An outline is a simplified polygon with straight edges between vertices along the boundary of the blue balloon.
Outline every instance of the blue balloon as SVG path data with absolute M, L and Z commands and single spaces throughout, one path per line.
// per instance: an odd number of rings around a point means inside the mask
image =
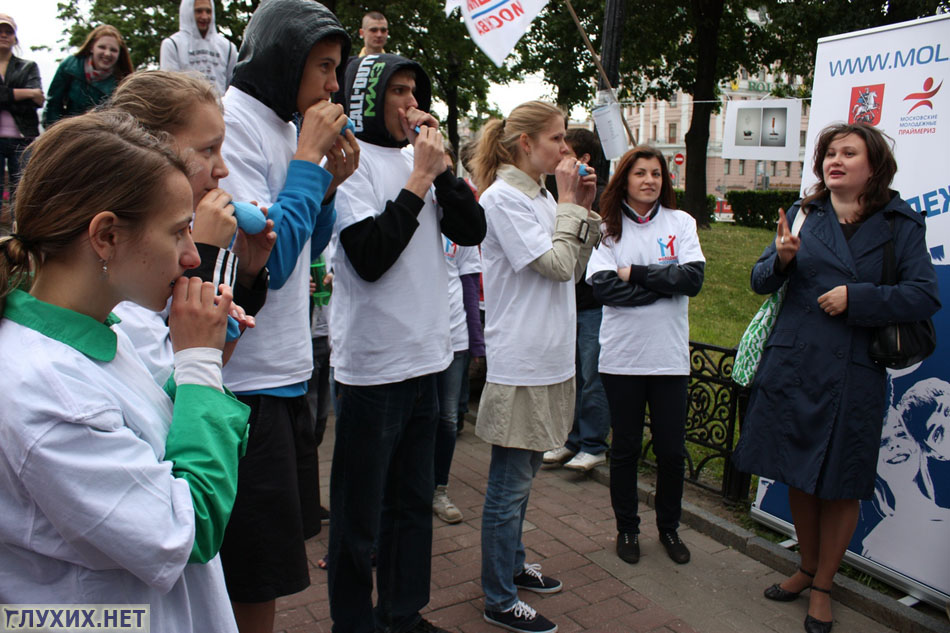
M 266 223 L 266 218 L 262 211 L 257 207 L 249 203 L 243 202 L 232 202 L 235 209 L 235 215 L 239 228 L 243 230 L 248 234 L 256 234 L 261 232 L 265 229 Z

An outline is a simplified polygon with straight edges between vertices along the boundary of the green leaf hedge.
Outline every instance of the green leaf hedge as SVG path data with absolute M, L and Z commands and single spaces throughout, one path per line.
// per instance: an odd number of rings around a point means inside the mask
M 728 191 L 725 196 L 731 207 L 735 223 L 739 225 L 758 228 L 774 229 L 778 220 L 778 208 L 788 209 L 799 197 L 798 191 L 770 190 L 761 191 L 753 190 L 750 191 Z

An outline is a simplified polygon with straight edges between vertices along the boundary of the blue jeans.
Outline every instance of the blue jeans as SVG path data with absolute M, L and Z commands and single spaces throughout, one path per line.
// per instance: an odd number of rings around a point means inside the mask
M 602 308 L 587 310 L 578 310 L 577 315 L 576 381 L 576 395 L 574 423 L 565 446 L 575 453 L 581 451 L 594 455 L 603 454 L 607 449 L 606 439 L 610 429 L 610 414 L 607 399 L 598 369 L 600 347 L 599 342 L 599 334 L 602 318 Z
M 491 460 L 483 511 L 481 536 L 482 556 L 482 586 L 486 596 L 485 609 L 493 611 L 505 611 L 514 607 L 518 599 L 514 579 L 524 568 L 525 552 L 521 537 L 532 482 L 542 462 L 543 452 L 492 445 Z
M 414 627 L 420 620 L 419 610 L 428 603 L 431 571 L 433 468 L 434 443 L 438 416 L 436 375 L 432 374 L 396 383 L 371 386 L 354 386 L 338 383 L 341 404 L 337 425 L 330 484 L 331 508 L 328 573 L 330 608 L 334 632 L 371 633 L 378 630 L 401 633 Z M 371 558 L 376 543 L 378 602 L 374 613 L 372 602 L 373 578 Z
M 437 379 L 439 414 L 439 423 L 436 433 L 434 462 L 435 474 L 435 486 L 447 485 L 458 432 L 457 425 L 459 400 L 463 374 L 467 374 L 468 362 L 468 351 L 459 351 L 454 353 L 453 361 L 446 369 L 437 375 Z

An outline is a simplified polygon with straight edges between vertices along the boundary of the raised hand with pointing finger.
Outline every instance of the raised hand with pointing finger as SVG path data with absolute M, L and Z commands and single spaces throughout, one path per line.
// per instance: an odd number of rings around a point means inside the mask
M 780 270 L 785 270 L 796 255 L 800 246 L 800 239 L 797 235 L 793 235 L 788 223 L 784 209 L 780 209 L 775 245 L 779 261 L 779 266 Z

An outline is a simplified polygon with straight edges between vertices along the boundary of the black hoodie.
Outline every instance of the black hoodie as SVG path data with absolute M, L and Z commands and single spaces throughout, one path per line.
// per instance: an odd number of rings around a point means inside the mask
M 341 59 L 347 60 L 351 46 L 349 37 L 334 14 L 322 4 L 313 0 L 264 0 L 253 14 L 247 26 L 231 84 L 269 107 L 283 120 L 290 121 L 297 109 L 297 97 L 304 66 L 312 47 L 319 41 L 331 36 L 337 37 L 342 44 Z M 337 80 L 343 85 L 344 67 L 342 63 L 337 69 Z
M 397 141 L 386 128 L 384 113 L 385 89 L 393 75 L 399 70 L 411 70 L 415 76 L 415 89 L 413 93 L 418 103 L 418 109 L 428 113 L 431 105 L 431 82 L 421 65 L 403 57 L 391 54 L 372 54 L 361 58 L 354 58 L 349 61 L 345 73 L 345 83 L 341 83 L 345 99 L 339 92 L 335 97 L 341 100 L 346 114 L 354 124 L 356 137 L 365 142 L 384 147 L 404 147 L 409 140 Z
M 386 87 L 397 70 L 410 69 L 416 74 L 414 95 L 420 110 L 428 112 L 431 104 L 431 82 L 421 66 L 415 62 L 393 54 L 380 54 L 352 59 L 347 65 L 344 89 L 333 97 L 342 103 L 356 130 L 355 135 L 361 142 L 384 147 L 398 148 L 406 145 L 408 140 L 398 141 L 386 130 L 384 111 Z M 339 236 L 341 246 L 357 273 L 366 281 L 375 282 L 395 263 L 410 241 L 418 225 L 417 217 L 424 205 L 424 201 L 404 187 L 379 215 L 366 218 L 341 230 Z M 435 197 L 443 213 L 440 227 L 443 234 L 461 246 L 479 245 L 486 232 L 485 215 L 467 184 L 447 169 L 434 180 Z

